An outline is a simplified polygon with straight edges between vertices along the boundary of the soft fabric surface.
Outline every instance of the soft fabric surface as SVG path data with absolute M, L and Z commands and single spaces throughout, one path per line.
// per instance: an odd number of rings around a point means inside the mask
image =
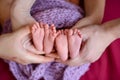
M 43 64 L 38 64 L 36 65 L 32 64 L 24 66 L 20 64 L 18 64 L 14 62 L 10 61 L 9 64 L 10 69 L 17 80 L 38 80 L 44 78 L 46 80 L 79 80 L 79 79 L 88 69 L 90 64 L 86 64 L 81 66 L 74 67 L 70 67 L 66 65 L 64 65 L 60 63 L 54 62 Z M 34 18 L 39 22 L 42 22 L 50 24 L 54 23 L 57 28 L 57 29 L 64 28 L 68 28 L 72 27 L 75 23 L 83 17 L 82 13 L 83 13 L 81 9 L 79 7 L 67 2 L 64 0 L 36 0 L 36 1 L 31 10 L 31 13 Z M 3 32 L 4 33 L 12 31 L 10 21 L 9 21 L 7 23 L 6 21 Z

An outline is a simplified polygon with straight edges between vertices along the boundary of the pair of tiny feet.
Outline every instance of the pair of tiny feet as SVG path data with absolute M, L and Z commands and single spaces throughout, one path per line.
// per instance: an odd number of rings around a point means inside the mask
M 65 61 L 69 58 L 67 57 L 74 58 L 79 54 L 79 52 L 82 40 L 81 35 L 79 30 L 75 29 L 74 30 L 72 29 L 59 30 L 57 31 L 54 25 L 55 24 L 50 25 L 50 26 L 47 24 L 39 23 L 35 23 L 32 27 L 32 34 L 34 46 L 37 47 L 35 48 L 42 52 L 45 52 L 47 54 L 51 53 L 53 49 L 54 45 L 61 60 Z

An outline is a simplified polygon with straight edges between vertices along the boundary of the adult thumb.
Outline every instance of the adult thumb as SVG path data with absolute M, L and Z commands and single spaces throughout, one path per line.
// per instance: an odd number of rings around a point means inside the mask
M 20 28 L 13 33 L 17 36 L 19 36 L 19 38 L 22 38 L 30 34 L 31 32 L 30 27 L 32 26 L 24 26 Z

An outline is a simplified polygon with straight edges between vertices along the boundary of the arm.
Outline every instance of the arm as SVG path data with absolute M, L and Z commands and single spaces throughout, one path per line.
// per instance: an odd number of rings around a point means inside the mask
M 12 26 L 13 24 L 12 28 L 15 29 L 21 28 L 19 27 L 27 24 L 31 24 L 35 22 L 36 21 L 32 18 L 34 17 L 31 17 L 30 12 L 30 10 L 32 6 L 35 1 L 36 0 L 23 0 L 25 1 L 21 0 L 0 0 L 0 25 L 1 23 L 3 27 L 4 22 L 10 18 L 11 18 L 12 22 Z
M 11 12 L 10 16 L 11 14 L 12 26 L 13 30 L 15 30 L 21 27 L 21 26 L 29 24 L 29 25 L 35 23 L 36 22 L 32 16 L 31 17 L 30 11 L 32 6 L 35 1 L 36 0 L 23 0 L 25 1 L 21 0 L 14 0 L 14 2 L 11 8 L 11 9 L 10 13 Z
M 78 21 L 74 27 L 81 27 L 93 24 L 100 24 L 103 18 L 104 13 L 105 1 L 106 0 L 91 0 L 93 1 L 89 0 L 84 0 L 85 12 L 85 17 L 79 21 Z
M 117 39 L 118 38 L 120 38 L 120 18 L 118 19 L 117 19 L 107 22 L 101 25 L 106 29 L 107 33 L 108 32 L 112 35 Z
M 13 1 L 14 0 L 0 0 L 0 23 L 3 27 L 4 22 L 10 18 L 10 8 Z
M 94 19 L 96 23 L 101 23 L 104 13 L 105 1 L 106 0 L 91 0 L 93 1 L 89 0 L 85 0 L 85 15 L 86 17 L 90 17 Z
M 80 65 L 88 63 L 92 63 L 98 60 L 101 56 L 107 47 L 115 40 L 119 38 L 120 38 L 120 19 L 115 19 L 117 20 L 113 20 L 100 25 L 90 25 L 85 27 L 81 27 L 80 30 L 83 38 L 83 42 L 84 44 L 81 49 L 80 52 L 80 53 L 76 58 L 69 60 L 65 62 L 63 62 L 69 65 Z

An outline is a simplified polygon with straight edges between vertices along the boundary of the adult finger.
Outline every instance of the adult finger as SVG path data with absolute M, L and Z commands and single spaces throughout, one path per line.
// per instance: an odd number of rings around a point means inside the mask
M 54 58 L 49 57 L 45 56 L 47 57 L 40 55 L 39 55 L 32 53 L 29 52 L 27 53 L 25 58 L 30 62 L 28 63 L 45 63 L 54 61 Z
M 37 50 L 29 39 L 27 41 L 26 39 L 23 43 L 23 47 L 29 51 L 36 54 L 45 54 L 45 53 Z
M 17 38 L 18 41 L 19 39 L 25 49 L 27 49 L 32 52 L 36 54 L 44 54 L 44 52 L 41 52 L 36 49 L 33 45 L 31 41 L 31 36 L 28 34 L 32 31 L 30 31 L 30 26 L 27 26 L 23 27 L 16 31 L 15 34 L 16 36 L 20 36 L 18 37 Z
M 78 57 L 65 61 L 63 61 L 59 59 L 56 59 L 56 62 L 60 62 L 67 65 L 72 66 L 79 66 L 84 64 L 88 62 L 83 60 L 85 59 L 83 59 L 79 56 L 76 56 Z

